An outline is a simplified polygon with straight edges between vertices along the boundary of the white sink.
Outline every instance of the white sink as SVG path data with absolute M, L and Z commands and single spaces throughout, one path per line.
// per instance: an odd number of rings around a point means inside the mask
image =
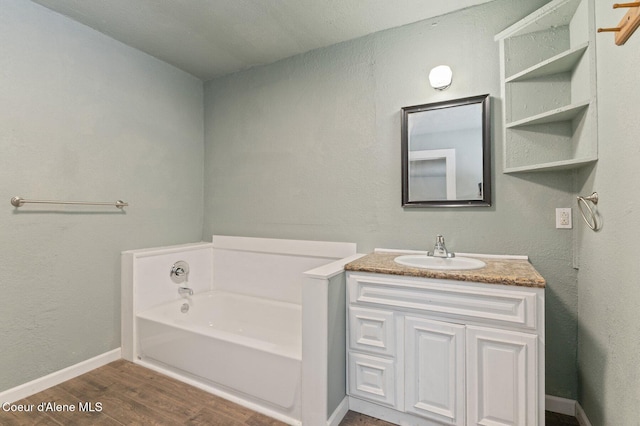
M 480 260 L 466 257 L 442 258 L 424 255 L 403 255 L 393 259 L 397 263 L 406 266 L 418 268 L 440 270 L 468 270 L 479 269 L 485 267 L 486 263 Z

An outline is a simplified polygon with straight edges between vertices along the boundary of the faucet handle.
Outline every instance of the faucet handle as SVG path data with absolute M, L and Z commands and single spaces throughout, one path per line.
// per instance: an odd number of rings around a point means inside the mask
M 179 284 L 184 283 L 188 281 L 189 271 L 189 266 L 187 262 L 182 260 L 175 262 L 172 266 L 169 274 L 171 279 L 174 283 Z

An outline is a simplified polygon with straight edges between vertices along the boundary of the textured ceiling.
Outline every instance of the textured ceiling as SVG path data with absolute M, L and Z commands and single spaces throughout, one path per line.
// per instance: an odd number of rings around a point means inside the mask
M 383 30 L 411 23 L 490 1 L 485 0 L 89 0 L 31 0 L 108 35 L 124 43 L 156 57 L 205 80 L 257 65 L 271 63 L 281 59 Z

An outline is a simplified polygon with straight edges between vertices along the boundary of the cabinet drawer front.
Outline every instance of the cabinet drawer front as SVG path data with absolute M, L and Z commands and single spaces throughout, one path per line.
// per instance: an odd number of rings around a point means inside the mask
M 350 328 L 349 333 L 350 347 L 353 349 L 381 354 L 391 356 L 395 356 L 394 312 L 356 307 L 353 306 L 349 308 L 349 322 Z
M 395 389 L 396 383 L 395 362 L 391 360 L 379 358 L 367 355 L 349 352 L 349 395 L 360 398 L 395 408 L 398 406 Z
M 488 323 L 536 329 L 537 319 L 537 305 L 535 292 L 473 287 L 462 284 L 458 282 L 449 284 L 440 282 L 401 278 L 391 278 L 350 274 L 348 280 L 349 302 L 371 304 L 382 306 L 403 308 L 419 311 L 458 316 Z

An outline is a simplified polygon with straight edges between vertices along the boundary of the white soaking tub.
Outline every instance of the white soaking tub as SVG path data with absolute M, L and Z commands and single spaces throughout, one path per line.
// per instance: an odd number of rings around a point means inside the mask
M 337 426 L 348 410 L 344 367 L 346 334 L 344 301 L 345 283 L 344 264 L 356 256 L 354 243 L 272 239 L 213 235 L 212 243 L 199 243 L 122 252 L 122 338 L 121 353 L 123 358 L 195 386 L 291 425 L 318 425 Z M 187 268 L 185 279 L 177 283 L 171 275 L 179 262 Z

